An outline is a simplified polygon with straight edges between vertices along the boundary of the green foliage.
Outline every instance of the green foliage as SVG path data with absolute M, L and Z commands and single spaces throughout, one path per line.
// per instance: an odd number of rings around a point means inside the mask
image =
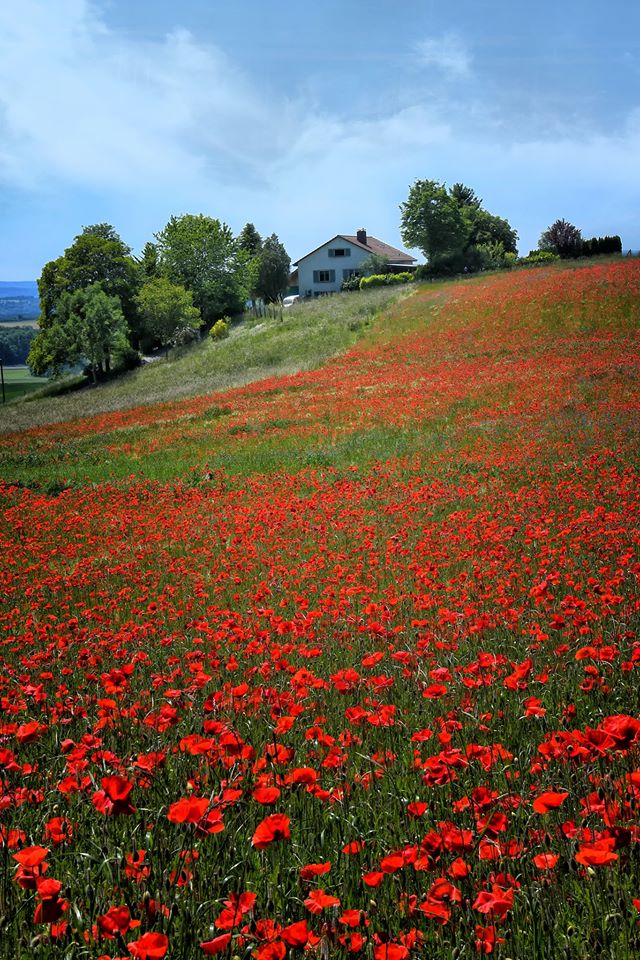
M 450 190 L 438 181 L 417 181 L 411 188 L 407 202 L 402 204 L 401 236 L 407 245 L 421 249 L 428 261 L 427 268 L 420 271 L 420 276 L 450 275 L 511 266 L 517 253 L 517 234 L 506 220 L 490 213 L 481 206 L 482 202 L 469 187 L 457 182 Z
M 34 327 L 19 327 L 8 327 L 4 328 L 0 327 L 0 357 L 5 364 L 17 365 L 26 363 L 26 359 L 32 343 L 37 331 Z
M 366 259 L 362 261 L 358 268 L 359 272 L 364 276 L 377 275 L 385 274 L 390 272 L 391 268 L 388 261 L 384 256 L 372 252 Z
M 38 286 L 41 306 L 40 327 L 45 329 L 54 322 L 60 297 L 65 293 L 71 294 L 99 282 L 106 296 L 117 297 L 126 320 L 134 336 L 137 331 L 137 316 L 135 300 L 138 284 L 138 267 L 128 247 L 109 224 L 98 224 L 84 228 L 61 258 L 46 264 L 38 281 Z
M 193 306 L 192 294 L 181 285 L 173 283 L 164 276 L 155 276 L 148 280 L 141 289 L 137 298 L 137 302 L 145 333 L 154 341 L 163 346 L 174 343 L 185 342 L 185 336 L 189 337 L 187 330 L 194 332 L 200 328 L 201 316 L 197 308 Z
M 241 250 L 244 250 L 251 257 L 258 255 L 262 248 L 262 238 L 252 223 L 247 223 L 241 232 L 238 238 L 238 244 Z
M 41 375 L 49 373 L 59 375 L 65 367 L 86 361 L 94 381 L 120 365 L 131 365 L 131 350 L 125 318 L 118 298 L 108 296 L 98 282 L 88 287 L 78 289 L 72 293 L 64 292 L 58 300 L 55 318 L 51 325 L 39 331 L 32 344 L 28 359 L 29 366 L 34 374 Z
M 362 290 L 374 287 L 383 286 L 392 286 L 406 283 L 413 282 L 414 278 L 414 274 L 410 272 L 403 272 L 399 273 L 376 274 L 369 276 L 360 278 L 358 287 Z
M 622 243 L 621 238 L 617 235 L 612 236 L 595 237 L 582 241 L 580 252 L 580 256 L 587 257 L 602 255 L 618 254 L 622 254 Z
M 281 300 L 286 293 L 289 281 L 290 259 L 283 245 L 279 240 L 276 234 L 265 239 L 258 255 L 258 266 L 257 277 L 253 293 L 267 303 L 271 303 Z
M 462 257 L 469 238 L 469 226 L 463 215 L 461 208 L 453 197 L 448 193 L 445 185 L 433 180 L 417 180 L 410 189 L 408 200 L 401 205 L 401 234 L 403 241 L 407 246 L 420 249 L 428 260 L 433 272 L 449 272 L 451 263 Z
M 477 254 L 481 263 L 481 269 L 490 270 L 509 269 L 515 265 L 517 261 L 517 254 L 511 250 L 506 251 L 502 241 L 488 241 L 490 242 L 481 243 L 476 246 Z
M 136 261 L 140 267 L 140 271 L 143 282 L 156 276 L 159 271 L 159 261 L 157 245 L 151 242 L 147 242 L 144 247 L 141 256 Z
M 223 315 L 239 313 L 243 308 L 249 292 L 245 267 L 250 257 L 239 245 L 228 226 L 216 219 L 207 216 L 190 214 L 179 217 L 172 216 L 163 230 L 156 235 L 158 245 L 160 269 L 172 283 L 181 285 L 192 293 L 195 306 L 200 310 L 204 324 L 209 324 Z
M 544 251 L 549 251 L 557 254 L 562 259 L 574 258 L 580 255 L 582 244 L 582 239 L 580 230 L 572 224 L 563 219 L 558 219 L 542 233 L 539 242 L 539 250 Z
M 551 251 L 533 250 L 525 257 L 519 259 L 518 263 L 522 265 L 545 265 L 559 260 L 560 258 L 558 254 Z
M 226 338 L 229 332 L 230 317 L 224 317 L 216 321 L 211 328 L 209 334 L 212 340 L 220 340 Z

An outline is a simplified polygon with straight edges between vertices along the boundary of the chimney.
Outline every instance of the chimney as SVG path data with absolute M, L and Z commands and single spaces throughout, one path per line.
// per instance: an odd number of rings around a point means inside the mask
M 367 234 L 365 228 L 361 228 L 357 230 L 356 238 L 358 242 L 366 246 L 367 244 Z

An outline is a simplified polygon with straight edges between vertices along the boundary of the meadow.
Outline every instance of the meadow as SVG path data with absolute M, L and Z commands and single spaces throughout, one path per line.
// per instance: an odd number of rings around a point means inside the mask
M 28 395 L 34 391 L 42 389 L 46 382 L 45 378 L 33 376 L 26 366 L 4 366 L 3 370 L 4 388 L 4 397 L 7 404 L 11 401 Z M 0 391 L 0 401 L 2 401 L 2 394 Z
M 9 958 L 295 958 L 393 960 L 473 957 L 624 960 L 640 955 L 640 705 L 638 693 L 640 589 L 639 378 L 640 260 L 507 273 L 421 288 L 350 333 L 354 340 L 315 369 L 277 370 L 258 381 L 162 402 L 108 409 L 60 422 L 50 413 L 0 436 L 0 627 L 0 956 Z

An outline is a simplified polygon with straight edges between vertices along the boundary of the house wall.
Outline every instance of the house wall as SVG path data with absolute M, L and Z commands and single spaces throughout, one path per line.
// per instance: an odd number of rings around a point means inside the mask
M 355 270 L 370 255 L 367 251 L 339 237 L 325 244 L 320 248 L 298 262 L 299 284 L 299 291 L 301 296 L 310 296 L 339 291 L 343 281 L 343 270 Z M 320 281 L 314 280 L 314 271 L 334 271 L 335 276 L 333 281 Z M 350 248 L 351 254 L 347 257 L 334 257 L 329 255 L 329 250 L 337 248 Z

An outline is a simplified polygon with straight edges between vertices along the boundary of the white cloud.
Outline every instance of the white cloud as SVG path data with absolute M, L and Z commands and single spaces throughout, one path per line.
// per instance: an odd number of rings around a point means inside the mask
M 471 97 L 452 103 L 415 90 L 395 91 L 401 103 L 366 119 L 312 108 L 304 97 L 269 96 L 217 47 L 180 30 L 157 41 L 134 39 L 107 28 L 90 0 L 0 0 L 0 184 L 34 198 L 44 191 L 69 207 L 64 233 L 51 222 L 45 247 L 29 251 L 36 266 L 58 253 L 81 223 L 111 219 L 127 241 L 138 248 L 174 213 L 206 211 L 238 228 L 249 218 L 261 229 L 279 233 L 295 258 L 341 229 L 353 232 L 360 225 L 391 243 L 400 243 L 398 206 L 416 177 L 469 183 L 492 211 L 509 219 L 520 233 L 523 249 L 533 245 L 542 229 L 559 216 L 570 218 L 587 232 L 632 232 L 631 216 L 640 202 L 636 168 L 640 149 L 640 111 L 630 115 L 627 127 L 616 136 L 547 128 L 545 136 L 515 127 L 497 105 Z M 449 33 L 442 38 L 421 41 L 415 53 L 422 64 L 444 70 L 448 78 L 470 76 L 470 59 L 458 35 Z M 72 199 L 82 192 L 96 200 L 94 207 L 71 207 Z M 590 210 L 590 222 L 581 214 L 581 207 Z
M 470 57 L 463 39 L 456 33 L 448 32 L 438 37 L 432 37 L 423 39 L 415 44 L 415 51 L 419 65 L 426 67 L 435 67 L 451 78 L 466 78 L 470 73 Z

